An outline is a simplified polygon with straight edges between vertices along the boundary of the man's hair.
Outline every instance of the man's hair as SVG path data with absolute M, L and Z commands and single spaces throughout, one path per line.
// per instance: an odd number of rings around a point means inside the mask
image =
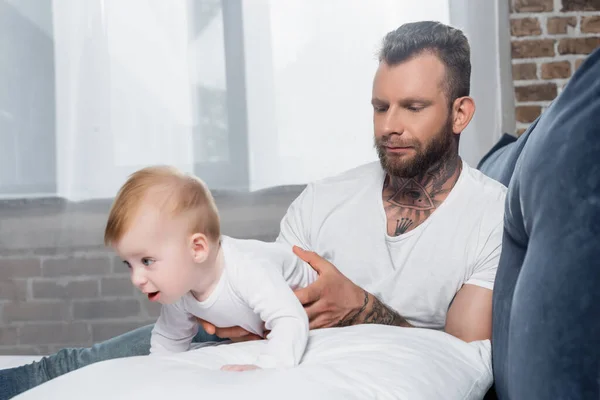
M 171 217 L 188 214 L 189 218 L 190 233 L 204 233 L 209 240 L 218 241 L 220 237 L 220 224 L 218 212 L 212 195 L 203 181 L 194 176 L 183 174 L 175 168 L 166 166 L 153 166 L 139 170 L 131 175 L 126 182 L 120 189 L 112 205 L 105 230 L 104 241 L 107 246 L 112 245 L 119 241 L 131 226 L 132 222 L 140 208 L 144 204 L 152 203 Z
M 461 30 L 433 21 L 424 21 L 404 24 L 384 37 L 382 46 L 379 53 L 379 61 L 394 66 L 426 52 L 430 52 L 436 55 L 445 66 L 447 78 L 445 88 L 448 99 L 451 105 L 457 98 L 470 95 L 470 76 L 471 72 L 470 53 L 470 47 L 467 39 Z

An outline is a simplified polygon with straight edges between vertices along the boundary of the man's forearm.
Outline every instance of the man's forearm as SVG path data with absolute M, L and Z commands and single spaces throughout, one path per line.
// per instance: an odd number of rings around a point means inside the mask
M 413 327 L 402 316 L 374 296 L 366 291 L 364 291 L 364 298 L 362 306 L 355 312 L 349 314 L 338 323 L 338 327 L 360 324 L 367 324 L 367 323 L 388 325 L 406 327 Z

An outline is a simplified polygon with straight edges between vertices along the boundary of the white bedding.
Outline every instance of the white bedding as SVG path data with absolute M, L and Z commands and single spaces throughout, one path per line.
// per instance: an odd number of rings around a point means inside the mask
M 401 328 L 373 325 L 362 325 L 345 328 L 311 331 L 309 344 L 301 365 L 295 368 L 283 370 L 264 370 L 239 373 L 218 371 L 219 366 L 228 363 L 247 363 L 255 358 L 264 342 L 213 345 L 171 356 L 137 357 L 101 362 L 60 377 L 19 396 L 17 400 L 80 399 L 114 400 L 121 399 L 168 400 L 197 398 L 242 399 L 246 400 L 287 399 L 311 400 L 420 399 L 481 399 L 492 384 L 490 341 L 481 341 L 468 344 L 442 332 L 422 329 Z

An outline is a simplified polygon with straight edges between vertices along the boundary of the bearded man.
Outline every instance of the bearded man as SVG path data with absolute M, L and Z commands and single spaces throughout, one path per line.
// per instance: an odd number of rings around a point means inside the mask
M 466 164 L 458 155 L 460 133 L 469 125 L 475 109 L 474 101 L 469 96 L 471 65 L 469 43 L 460 30 L 435 22 L 418 22 L 403 25 L 385 36 L 379 56 L 379 65 L 374 79 L 372 97 L 375 146 L 380 161 L 356 168 L 337 176 L 309 184 L 289 208 L 281 223 L 281 231 L 277 240 L 292 247 L 301 260 L 309 262 L 320 275 L 313 284 L 296 292 L 309 317 L 311 329 L 369 323 L 443 330 L 465 341 L 489 339 L 491 335 L 492 291 L 501 250 L 505 187 Z M 86 349 L 65 349 L 36 363 L 0 372 L 0 392 L 9 397 L 65 373 L 95 362 L 115 358 L 149 354 L 151 326 L 146 326 Z M 218 328 L 200 320 L 203 327 L 194 341 L 215 340 L 215 336 L 237 340 L 257 339 L 239 327 Z

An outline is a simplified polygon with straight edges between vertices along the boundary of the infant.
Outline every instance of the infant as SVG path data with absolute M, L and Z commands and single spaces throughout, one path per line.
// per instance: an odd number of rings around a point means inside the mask
M 316 280 L 317 274 L 310 266 L 295 256 L 290 248 L 281 244 L 231 238 L 221 235 L 218 211 L 211 193 L 201 180 L 170 167 L 156 166 L 142 169 L 131 175 L 119 191 L 110 211 L 105 232 L 105 243 L 113 248 L 130 270 L 132 283 L 152 301 L 162 303 L 162 309 L 151 335 L 151 355 L 174 353 L 187 351 L 198 329 L 197 317 L 220 327 L 239 326 L 262 337 L 265 329 L 269 331 L 266 344 L 252 365 L 223 365 L 224 370 L 240 371 L 261 368 L 291 367 L 299 364 L 308 340 L 308 319 L 305 311 L 293 292 L 297 288 L 305 287 Z

